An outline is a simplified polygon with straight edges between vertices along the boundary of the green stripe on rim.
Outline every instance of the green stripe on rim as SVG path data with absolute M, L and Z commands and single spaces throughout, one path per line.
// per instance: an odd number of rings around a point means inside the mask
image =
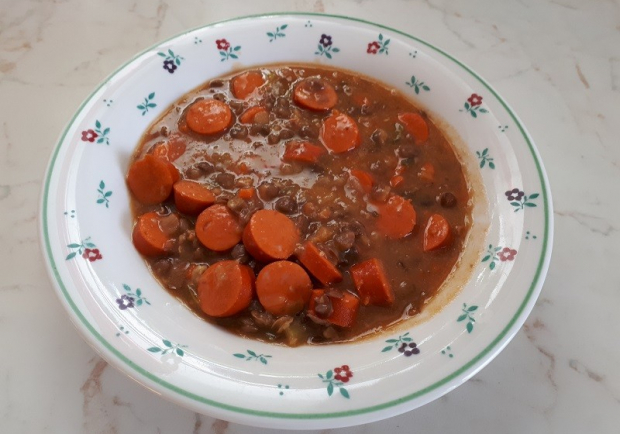
M 316 13 L 286 12 L 279 13 L 251 15 L 218 22 L 192 29 L 162 41 L 146 49 L 118 68 L 82 103 L 71 120 L 65 128 L 52 154 L 45 179 L 42 201 L 42 234 L 45 241 L 44 254 L 48 259 L 48 265 L 67 303 L 77 318 L 100 344 L 120 361 L 137 373 L 156 384 L 197 402 L 230 411 L 256 416 L 290 419 L 319 419 L 351 416 L 369 413 L 392 407 L 423 396 L 464 374 L 464 382 L 486 365 L 474 366 L 493 351 L 499 352 L 509 340 L 518 330 L 527 317 L 520 317 L 529 306 L 535 302 L 534 293 L 542 285 L 541 276 L 548 265 L 551 253 L 550 246 L 551 231 L 550 233 L 551 199 L 548 182 L 536 149 L 520 121 L 508 105 L 487 82 L 467 66 L 444 51 L 422 40 L 398 30 L 364 20 L 342 16 Z M 222 403 L 194 394 L 165 381 L 146 370 L 122 354 L 99 334 L 79 310 L 68 292 L 61 278 L 54 260 L 49 237 L 47 212 L 49 189 L 52 171 L 61 147 L 70 128 L 83 108 L 91 102 L 97 92 L 128 65 L 141 56 L 167 42 L 200 29 L 208 28 L 228 22 L 259 18 L 268 18 L 278 16 L 300 16 L 326 18 L 332 18 L 365 24 L 389 31 L 422 44 L 457 64 L 482 84 L 502 105 L 519 129 L 528 146 L 537 169 L 544 203 L 544 234 L 541 253 L 533 280 L 523 301 L 509 322 L 494 340 L 477 355 L 451 374 L 429 386 L 406 396 L 377 405 L 346 411 L 327 413 L 285 413 L 262 411 L 239 407 Z

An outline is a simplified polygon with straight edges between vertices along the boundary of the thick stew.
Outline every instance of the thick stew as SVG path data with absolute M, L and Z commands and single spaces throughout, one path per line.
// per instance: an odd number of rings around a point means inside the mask
M 132 241 L 162 285 L 204 319 L 243 336 L 290 345 L 347 341 L 418 314 L 448 276 L 462 251 L 469 227 L 470 204 L 467 183 L 460 163 L 445 136 L 429 118 L 401 94 L 377 82 L 346 71 L 303 65 L 256 68 L 211 81 L 181 98 L 148 129 L 134 155 L 127 176 L 135 222 Z

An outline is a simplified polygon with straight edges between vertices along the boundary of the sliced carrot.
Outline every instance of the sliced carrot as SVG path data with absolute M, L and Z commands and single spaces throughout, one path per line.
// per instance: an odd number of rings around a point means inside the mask
M 396 176 L 401 175 L 405 172 L 405 166 L 400 164 L 398 164 L 394 171 L 394 175 Z
M 403 124 L 405 128 L 414 139 L 416 144 L 422 144 L 428 140 L 429 134 L 429 130 L 428 125 L 424 118 L 420 115 L 416 113 L 409 112 L 405 113 L 398 114 L 399 121 Z
M 181 176 L 179 171 L 176 166 L 172 163 L 168 161 L 166 161 L 168 169 L 171 175 L 173 181 L 173 185 L 180 180 Z
M 197 290 L 199 302 L 201 309 L 208 315 L 216 317 L 225 317 L 233 315 L 248 307 L 252 299 L 255 279 L 252 269 L 233 260 L 225 260 L 212 265 L 204 271 L 199 280 Z
M 429 162 L 425 162 L 422 166 L 419 173 L 418 172 L 418 177 L 424 180 L 429 182 L 433 182 L 435 178 L 435 168 L 433 164 Z
M 197 218 L 195 229 L 196 235 L 199 241 L 206 247 L 214 251 L 225 251 L 238 244 L 241 239 L 242 229 L 238 221 L 224 205 L 217 204 L 211 206 L 203 211 Z
M 249 222 L 246 226 L 243 232 L 243 243 L 247 251 L 256 259 L 260 261 L 267 262 L 278 260 L 285 259 L 292 255 L 299 240 L 300 235 L 293 221 L 285 215 L 275 210 L 259 210 L 253 214 Z
M 451 237 L 451 229 L 446 219 L 441 214 L 434 214 L 430 216 L 424 231 L 423 244 L 423 249 L 425 252 L 437 249 L 450 243 Z
M 265 80 L 260 72 L 254 71 L 250 71 L 241 74 L 233 78 L 232 83 L 232 91 L 235 97 L 239 99 L 247 99 L 254 91 L 265 83 Z
M 154 156 L 171 162 L 174 161 L 184 154 L 187 146 L 185 140 L 178 136 L 179 135 L 174 134 L 169 137 L 166 141 L 158 143 L 154 146 L 151 152 Z
M 132 240 L 135 247 L 141 254 L 151 257 L 168 254 L 172 245 L 170 237 L 165 233 L 160 226 L 160 222 L 161 216 L 154 212 L 149 212 L 139 216 L 133 229 L 132 236 Z
M 215 202 L 215 195 L 205 186 L 196 182 L 185 180 L 176 182 L 173 187 L 175 204 L 178 210 L 183 213 L 190 215 L 196 215 L 200 213 Z
M 263 113 L 268 116 L 268 111 L 263 107 L 259 106 L 255 106 L 249 108 L 242 113 L 239 118 L 239 121 L 244 124 L 249 124 L 254 123 L 255 118 L 258 114 Z
M 348 292 L 345 292 L 341 298 L 337 297 L 329 296 L 333 311 L 325 319 L 335 325 L 342 327 L 351 327 L 355 322 L 357 315 L 360 300 L 352 294 Z M 316 289 L 312 291 L 309 303 L 308 312 L 316 315 L 315 311 L 316 299 L 323 296 L 325 291 L 321 289 Z
M 240 188 L 238 192 L 238 196 L 243 199 L 248 200 L 252 199 L 254 197 L 255 193 L 255 189 L 252 187 L 248 188 Z
M 167 199 L 170 195 L 174 181 L 174 173 L 169 166 L 171 166 L 176 170 L 172 164 L 155 156 L 147 154 L 140 160 L 136 161 L 130 166 L 127 177 L 127 183 L 129 188 L 137 200 L 144 204 L 157 204 L 162 202 Z
M 357 169 L 350 170 L 351 175 L 355 177 L 359 183 L 363 191 L 367 194 L 371 192 L 374 185 L 374 179 L 371 174 L 365 171 Z
M 334 107 L 338 101 L 338 96 L 333 86 L 323 79 L 316 77 L 310 77 L 301 81 L 295 86 L 293 98 L 296 104 L 307 109 L 317 111 L 325 111 Z
M 401 175 L 394 175 L 390 180 L 390 186 L 393 188 L 395 188 L 400 185 L 404 182 L 404 177 Z
M 316 163 L 322 155 L 326 152 L 324 147 L 318 146 L 306 141 L 293 140 L 288 142 L 286 145 L 282 160 L 288 162 L 294 161 L 306 163 Z
M 313 242 L 309 241 L 303 245 L 303 247 L 297 255 L 297 257 L 305 268 L 324 285 L 329 285 L 338 282 L 342 280 L 342 274 L 338 269 L 327 257 L 324 252 L 319 249 Z
M 269 312 L 275 315 L 293 315 L 301 311 L 309 300 L 312 289 L 312 284 L 310 278 L 304 269 L 296 263 L 288 261 L 279 261 L 268 264 L 259 273 L 256 282 L 256 290 L 258 298 L 262 306 Z
M 186 120 L 188 127 L 193 131 L 200 134 L 214 134 L 222 132 L 230 125 L 232 118 L 232 113 L 227 104 L 218 100 L 208 99 L 195 102 L 187 109 Z
M 386 306 L 391 305 L 394 301 L 394 294 L 387 278 L 382 262 L 378 258 L 374 258 L 355 265 L 351 267 L 350 272 L 361 301 L 363 305 L 371 305 Z
M 415 210 L 409 201 L 398 195 L 394 195 L 389 198 L 387 202 L 383 204 L 376 204 L 379 214 L 376 223 L 378 230 L 388 237 L 395 239 L 402 238 L 409 234 L 414 229 L 416 222 L 416 214 Z
M 334 113 L 324 120 L 320 132 L 321 140 L 324 146 L 332 153 L 341 153 L 346 152 L 355 148 L 361 144 L 361 139 L 358 127 L 355 121 L 350 117 L 345 114 L 334 111 Z

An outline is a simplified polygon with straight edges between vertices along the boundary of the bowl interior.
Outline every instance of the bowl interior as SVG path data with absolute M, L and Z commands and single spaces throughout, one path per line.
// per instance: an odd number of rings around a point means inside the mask
M 111 363 L 164 396 L 197 411 L 248 424 L 285 428 L 332 427 L 363 423 L 401 413 L 435 399 L 469 378 L 503 348 L 525 320 L 540 290 L 550 255 L 551 207 L 547 181 L 535 147 L 517 117 L 490 86 L 463 64 L 431 45 L 392 29 L 348 18 L 303 14 L 284 14 L 235 20 L 193 30 L 150 48 L 116 71 L 84 102 L 66 128 L 51 159 L 42 197 L 42 232 L 44 251 L 52 279 L 72 319 L 87 339 Z M 432 316 L 356 343 L 290 348 L 240 338 L 204 322 L 161 288 L 131 244 L 131 216 L 124 178 L 132 152 L 147 126 L 182 95 L 205 81 L 237 69 L 273 63 L 311 63 L 348 69 L 375 78 L 403 92 L 445 126 L 468 169 L 478 200 L 470 249 L 459 274 L 448 284 L 449 304 Z M 347 364 L 353 375 L 347 382 L 338 381 L 333 370 Z M 407 357 L 397 349 L 402 343 L 415 343 L 421 353 Z

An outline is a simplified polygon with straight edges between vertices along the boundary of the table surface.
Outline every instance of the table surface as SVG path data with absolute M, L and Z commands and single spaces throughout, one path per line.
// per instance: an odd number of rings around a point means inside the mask
M 306 11 L 348 15 L 384 24 L 420 37 L 455 55 L 486 78 L 515 109 L 536 141 L 550 178 L 555 208 L 554 254 L 541 296 L 522 330 L 499 356 L 471 380 L 439 400 L 398 417 L 358 427 L 321 432 L 326 433 L 491 433 L 620 432 L 620 225 L 620 121 L 620 2 L 612 1 L 471 0 L 467 2 L 384 0 L 209 1 L 205 0 L 66 1 L 0 0 L 0 245 L 0 343 L 0 433 L 263 433 L 271 430 L 249 428 L 194 413 L 162 399 L 107 365 L 78 335 L 57 298 L 44 268 L 38 240 L 38 198 L 45 169 L 57 136 L 83 99 L 109 74 L 138 51 L 187 29 L 240 15 L 281 11 Z

